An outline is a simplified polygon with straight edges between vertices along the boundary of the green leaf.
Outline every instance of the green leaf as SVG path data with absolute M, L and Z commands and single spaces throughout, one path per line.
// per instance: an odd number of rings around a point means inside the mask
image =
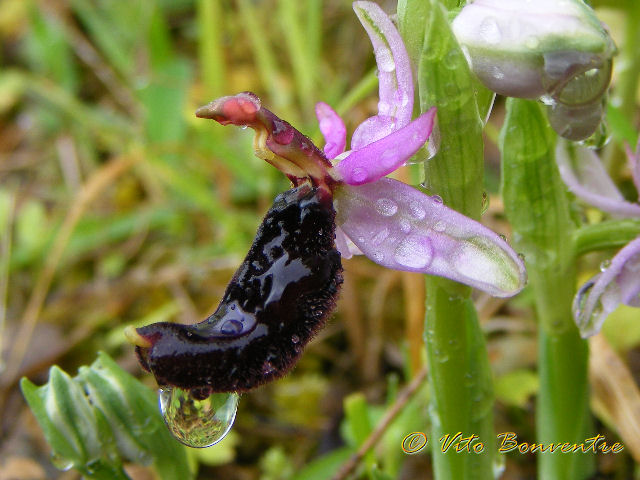
M 176 441 L 167 430 L 158 409 L 156 394 L 143 385 L 135 378 L 123 370 L 106 353 L 100 352 L 96 361 L 89 367 L 81 368 L 79 378 L 87 390 L 94 407 L 101 411 L 106 419 L 116 440 L 119 454 L 133 462 L 146 463 L 152 460 L 160 477 L 166 480 L 190 478 L 191 474 L 189 468 L 185 448 Z
M 24 377 L 21 382 L 21 387 L 26 400 L 43 430 L 46 438 L 52 448 L 54 455 L 77 468 L 97 459 L 101 456 L 102 444 L 100 439 L 109 438 L 108 432 L 99 431 L 99 422 L 96 415 L 79 385 L 72 380 L 68 375 L 54 365 L 50 370 L 49 382 L 41 387 L 37 387 Z
M 308 464 L 293 477 L 293 480 L 326 480 L 331 478 L 338 470 L 343 463 L 347 461 L 350 456 L 356 452 L 350 447 L 342 447 L 314 460 Z

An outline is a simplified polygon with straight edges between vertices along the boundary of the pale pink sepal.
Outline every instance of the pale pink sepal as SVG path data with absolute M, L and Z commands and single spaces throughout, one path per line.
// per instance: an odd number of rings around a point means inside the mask
M 353 151 L 336 166 L 345 183 L 352 185 L 360 185 L 373 182 L 396 170 L 407 162 L 422 146 L 427 141 L 432 129 L 436 109 L 432 108 L 404 127 L 371 144 L 365 146 L 358 150 Z
M 479 289 L 498 297 L 513 296 L 525 286 L 526 274 L 523 261 L 501 237 L 479 223 L 445 206 L 439 197 L 431 197 L 404 183 L 388 178 L 383 178 L 374 183 L 355 187 L 343 184 L 337 187 L 334 193 L 334 204 L 338 213 L 336 221 L 343 231 L 364 254 L 375 262 L 388 268 L 443 276 Z

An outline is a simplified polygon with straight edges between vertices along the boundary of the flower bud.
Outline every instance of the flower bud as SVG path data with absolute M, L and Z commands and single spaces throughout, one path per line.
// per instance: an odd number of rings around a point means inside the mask
M 477 0 L 463 8 L 452 24 L 453 30 L 466 55 L 474 72 L 487 87 L 502 95 L 523 98 L 543 98 L 546 104 L 561 106 L 548 112 L 557 132 L 574 140 L 586 138 L 597 128 L 602 114 L 601 102 L 611 78 L 611 60 L 616 50 L 614 43 L 606 30 L 596 17 L 592 9 L 579 0 Z M 589 113 L 590 121 L 568 128 L 564 121 L 578 122 L 585 110 Z

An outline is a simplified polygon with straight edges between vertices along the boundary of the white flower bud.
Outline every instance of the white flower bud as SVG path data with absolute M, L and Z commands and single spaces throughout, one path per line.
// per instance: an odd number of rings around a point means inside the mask
M 488 88 L 502 95 L 523 98 L 542 98 L 549 105 L 558 106 L 550 111 L 551 122 L 559 133 L 575 140 L 587 137 L 597 128 L 602 110 L 601 101 L 610 81 L 611 71 L 611 60 L 616 51 L 613 41 L 590 7 L 581 0 L 477 0 L 462 9 L 453 22 L 453 30 L 466 55 L 473 71 Z M 587 110 L 590 120 L 573 128 L 562 125 L 562 132 L 557 128 L 565 119 L 578 118 Z

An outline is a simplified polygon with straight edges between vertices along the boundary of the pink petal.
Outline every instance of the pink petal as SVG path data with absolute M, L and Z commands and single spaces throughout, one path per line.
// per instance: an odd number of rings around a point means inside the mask
M 335 240 L 336 246 L 342 257 L 346 259 L 350 259 L 354 255 L 360 255 L 364 254 L 360 250 L 342 230 L 340 227 L 336 226 L 336 236 Z
M 377 115 L 368 118 L 359 125 L 354 132 L 351 141 L 351 150 L 358 150 L 387 136 L 394 132 L 397 128 L 396 126 L 397 120 L 393 117 L 381 115 Z
M 413 107 L 413 82 L 410 61 L 405 47 L 400 35 L 390 19 L 376 3 L 365 1 L 355 1 L 352 6 L 355 12 L 370 38 L 373 46 L 378 68 L 379 90 L 379 114 L 397 118 L 396 128 L 400 128 L 410 123 Z
M 416 153 L 428 138 L 433 127 L 433 122 L 436 110 L 432 108 L 404 127 L 379 140 L 351 153 L 336 166 L 346 183 L 352 185 L 359 185 L 373 182 L 390 173 L 406 163 L 409 158 Z
M 577 196 L 586 202 L 617 217 L 640 217 L 640 205 L 627 202 L 617 188 L 605 170 L 596 154 L 591 150 L 559 139 L 556 151 L 556 159 L 561 177 L 569 189 Z
M 340 116 L 327 104 L 323 102 L 316 103 L 316 114 L 319 124 L 320 129 L 325 139 L 325 143 L 324 152 L 328 159 L 333 159 L 345 151 L 346 143 L 346 128 Z
M 340 185 L 334 190 L 334 202 L 337 212 L 337 223 L 363 253 L 377 263 L 388 268 L 438 275 L 449 278 L 501 297 L 514 295 L 524 287 L 526 276 L 523 262 L 507 243 L 496 234 L 479 223 L 443 205 L 440 197 L 430 197 L 406 184 L 387 178 L 383 178 L 374 183 L 360 186 Z
M 575 297 L 573 307 L 575 319 L 581 334 L 585 338 L 591 336 L 599 332 L 603 323 L 608 315 L 615 310 L 620 303 L 631 306 L 640 307 L 640 236 L 627 245 L 614 256 L 609 267 L 603 272 L 596 275 L 581 288 Z

